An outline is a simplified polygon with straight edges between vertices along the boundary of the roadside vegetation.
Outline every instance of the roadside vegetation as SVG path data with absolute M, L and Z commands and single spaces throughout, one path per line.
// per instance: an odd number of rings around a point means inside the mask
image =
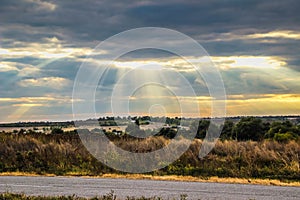
M 0 200 L 122 200 L 116 196 L 113 191 L 105 195 L 88 198 L 79 197 L 74 195 L 70 196 L 59 196 L 55 197 L 37 196 L 28 196 L 23 194 L 19 194 L 7 193 L 0 194 Z M 143 197 L 145 196 L 139 197 L 133 197 L 129 196 L 121 199 L 128 200 L 164 200 L 164 198 L 160 197 L 155 197 L 157 196 L 151 197 Z M 177 198 L 173 198 L 171 199 L 173 200 L 184 200 L 188 199 L 188 196 L 186 194 L 182 194 Z M 253 199 L 248 199 L 251 200 L 255 200 Z M 201 198 L 198 199 L 201 200 Z M 172 200 L 170 199 L 168 199 L 168 200 Z
M 267 122 L 257 118 L 251 117 L 245 117 L 236 122 L 228 120 L 225 122 L 220 139 L 216 144 L 215 148 L 205 157 L 201 160 L 198 156 L 201 145 L 209 124 L 208 120 L 192 121 L 189 125 L 189 130 L 185 130 L 187 135 L 192 131 L 196 131 L 196 137 L 189 148 L 177 161 L 166 167 L 147 174 L 160 176 L 167 175 L 191 176 L 207 179 L 214 176 L 226 178 L 227 177 L 245 178 L 250 180 L 251 178 L 270 179 L 278 179 L 284 181 L 300 181 L 300 169 L 299 165 L 300 157 L 300 126 L 289 121 L 279 121 Z M 59 128 L 53 128 L 51 134 L 43 134 L 32 131 L 22 132 L 0 133 L 0 173 L 18 172 L 22 173 L 68 175 L 79 175 L 97 176 L 105 174 L 126 174 L 108 167 L 93 157 L 86 149 L 83 145 L 76 131 L 69 131 L 65 132 Z M 171 138 L 176 135 L 176 125 L 178 118 L 176 124 L 162 129 L 156 135 L 146 138 L 136 138 L 127 134 L 133 132 L 143 134 L 148 134 L 147 130 L 143 130 L 135 123 L 128 125 L 126 132 L 118 134 L 108 131 L 103 132 L 84 130 L 87 135 L 91 136 L 95 135 L 100 136 L 105 134 L 112 142 L 123 149 L 133 152 L 150 152 L 161 148 L 169 143 Z M 114 155 L 109 155 L 109 159 L 127 159 Z M 179 145 L 187 141 L 183 138 L 177 141 Z
M 28 196 L 23 194 L 19 194 L 7 193 L 0 194 L 0 200 L 120 200 L 120 198 L 117 198 L 113 191 L 105 195 L 88 198 L 79 197 L 74 195 L 70 196 L 59 196 L 55 197 L 37 196 Z M 122 199 L 127 200 L 163 200 L 163 198 L 159 197 L 143 197 L 145 196 L 139 197 L 132 197 L 128 196 L 128 197 Z M 177 199 L 183 200 L 187 199 L 187 195 L 180 195 L 179 199 L 178 197 Z

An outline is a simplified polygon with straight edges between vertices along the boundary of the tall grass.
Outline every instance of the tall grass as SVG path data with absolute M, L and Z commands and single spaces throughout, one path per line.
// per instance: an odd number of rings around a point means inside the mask
M 185 153 L 171 165 L 151 173 L 157 175 L 190 175 L 200 177 L 208 177 L 212 176 L 227 177 L 250 178 L 266 178 L 286 180 L 300 180 L 300 171 L 299 167 L 300 151 L 300 141 L 289 141 L 285 143 L 281 143 L 271 140 L 264 140 L 259 142 L 249 141 L 240 142 L 232 140 L 218 141 L 214 149 L 204 158 L 200 159 L 198 155 L 202 142 L 201 140 L 195 139 Z M 86 150 L 77 134 L 61 134 L 45 135 L 41 134 L 19 135 L 4 133 L 0 133 L 0 172 L 24 172 L 42 174 L 47 173 L 61 175 L 73 174 L 84 175 L 100 175 L 104 173 L 122 173 L 108 167 L 97 160 Z M 112 140 L 112 142 L 127 151 L 143 153 L 154 151 L 170 143 L 170 140 L 163 137 L 152 137 L 144 139 L 122 138 Z M 185 139 L 177 140 L 177 148 L 182 148 L 187 141 Z M 125 159 L 127 158 L 114 157 L 110 159 Z

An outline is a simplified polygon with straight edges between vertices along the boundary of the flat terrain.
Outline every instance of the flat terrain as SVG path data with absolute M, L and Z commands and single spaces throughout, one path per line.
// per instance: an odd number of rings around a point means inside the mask
M 0 192 L 24 193 L 28 195 L 45 195 L 49 196 L 64 195 L 72 195 L 74 194 L 78 196 L 89 197 L 106 194 L 113 190 L 118 197 L 124 198 L 127 196 L 144 196 L 148 197 L 155 196 L 159 196 L 165 198 L 179 198 L 180 194 L 187 194 L 189 199 L 271 199 L 296 199 L 300 199 L 300 187 L 294 187 L 270 186 L 257 185 L 235 184 L 211 183 L 167 181 L 147 180 L 111 179 L 113 178 L 93 178 L 71 177 L 41 177 L 19 176 L 0 176 Z

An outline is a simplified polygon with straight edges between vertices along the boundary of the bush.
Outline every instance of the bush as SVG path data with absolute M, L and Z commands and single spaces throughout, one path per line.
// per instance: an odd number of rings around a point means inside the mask
M 53 128 L 51 132 L 51 134 L 63 134 L 64 132 L 62 129 L 58 128 Z
M 274 136 L 274 140 L 280 142 L 289 142 L 287 141 L 292 140 L 296 139 L 296 136 L 293 135 L 293 133 L 289 132 L 285 133 L 276 133 Z

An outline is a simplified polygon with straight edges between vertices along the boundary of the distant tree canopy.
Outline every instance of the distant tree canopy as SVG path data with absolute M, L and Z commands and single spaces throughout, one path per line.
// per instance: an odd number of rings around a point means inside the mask
M 266 132 L 265 137 L 266 138 L 273 138 L 274 140 L 281 141 L 287 141 L 293 139 L 297 139 L 300 135 L 300 129 L 299 125 L 297 126 L 293 125 L 290 121 L 284 121 L 282 122 L 273 122 L 270 126 L 269 130 Z
M 300 125 L 296 125 L 289 121 L 288 120 L 284 121 L 275 121 L 271 123 L 267 121 L 263 121 L 261 118 L 253 117 L 242 117 L 239 121 L 235 123 L 228 119 L 226 119 L 221 130 L 220 140 L 230 140 L 232 139 L 240 141 L 248 141 L 246 140 L 260 141 L 264 139 L 272 139 L 281 142 L 298 139 L 300 136 Z M 190 131 L 194 133 L 196 132 L 196 138 L 200 139 L 204 139 L 207 133 L 209 128 L 210 128 L 209 132 L 210 131 L 214 132 L 215 128 L 214 126 L 210 127 L 210 121 L 208 120 L 200 120 L 198 121 L 196 120 L 191 123 L 190 127 Z
M 160 129 L 159 133 L 155 135 L 160 136 L 165 136 L 163 137 L 167 138 L 171 139 L 175 137 L 177 133 L 177 131 L 172 128 L 168 127 Z
M 65 132 L 60 128 L 53 128 L 51 132 L 51 134 L 62 134 Z
M 224 124 L 221 134 L 220 139 L 224 140 L 228 139 L 232 139 L 234 137 L 232 136 L 234 125 L 233 121 L 227 120 L 224 122 Z
M 255 140 L 253 141 L 261 140 L 264 136 L 264 129 L 263 124 L 261 119 L 253 117 L 243 117 L 235 126 L 233 130 L 233 139 L 242 140 Z
M 208 119 L 201 119 L 161 117 L 156 117 L 145 116 L 141 117 L 104 117 L 96 120 L 92 119 L 76 122 L 81 125 L 88 126 L 93 126 L 97 123 L 103 127 L 89 131 L 88 129 L 84 130 L 80 129 L 80 133 L 87 134 L 94 133 L 101 134 L 103 133 L 111 139 L 129 138 L 130 136 L 143 138 L 151 136 L 163 136 L 167 138 L 174 138 L 179 132 L 182 137 L 192 138 L 204 139 L 208 133 L 215 138 L 215 137 L 220 135 L 220 140 L 227 140 L 248 141 L 246 140 L 260 141 L 264 139 L 282 142 L 286 142 L 290 140 L 296 140 L 300 139 L 300 117 L 287 118 L 283 117 L 245 117 L 227 118 L 222 126 L 223 127 L 218 127 Z M 63 128 L 73 125 L 73 122 L 19 122 L 21 123 L 4 124 L 0 124 L 3 127 L 11 127 L 15 126 L 21 128 L 10 131 L 16 134 L 39 134 L 43 132 L 48 134 L 51 129 L 51 134 L 77 134 L 77 130 L 71 131 L 64 131 Z M 146 125 L 150 125 L 156 123 L 164 124 L 161 128 L 147 129 Z M 127 126 L 126 131 L 115 128 L 106 126 Z M 43 131 L 38 131 L 42 128 L 36 128 L 42 125 L 48 125 L 43 127 L 42 126 Z M 36 125 L 32 127 L 28 125 Z
M 196 132 L 196 138 L 200 139 L 204 139 L 208 130 L 210 123 L 211 122 L 207 120 L 203 120 L 197 121 L 197 120 L 192 122 L 190 127 L 190 131 L 195 132 Z

